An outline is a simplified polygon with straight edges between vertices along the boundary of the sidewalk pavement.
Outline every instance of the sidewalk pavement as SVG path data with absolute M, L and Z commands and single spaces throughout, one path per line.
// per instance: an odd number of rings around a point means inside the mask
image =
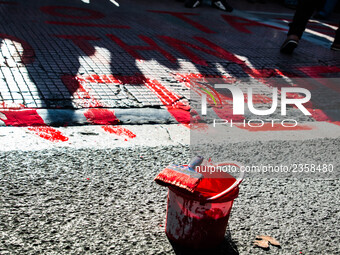
M 0 1 L 1 22 L 0 45 L 0 125 L 11 126 L 31 126 L 38 125 L 61 126 L 93 124 L 158 124 L 175 123 L 186 124 L 190 122 L 189 105 L 191 81 L 196 78 L 246 78 L 260 83 L 262 78 L 312 78 L 318 83 L 314 89 L 315 96 L 312 100 L 315 120 L 339 123 L 339 87 L 336 82 L 324 84 L 317 79 L 324 78 L 336 78 L 340 76 L 340 54 L 329 49 L 337 23 L 314 21 L 310 23 L 301 44 L 292 57 L 279 54 L 279 47 L 285 38 L 288 24 L 294 12 L 272 3 L 259 6 L 260 10 L 244 11 L 250 5 L 246 1 L 235 3 L 238 8 L 231 13 L 222 12 L 207 5 L 194 9 L 185 9 L 180 1 L 121 1 L 119 8 L 109 1 L 99 0 L 87 4 L 79 0 L 38 1 Z

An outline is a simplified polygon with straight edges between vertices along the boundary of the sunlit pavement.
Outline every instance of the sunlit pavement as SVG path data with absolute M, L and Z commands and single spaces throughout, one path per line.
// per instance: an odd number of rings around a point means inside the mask
M 335 78 L 339 76 L 339 53 L 329 50 L 337 23 L 313 21 L 309 26 L 303 40 L 293 56 L 286 56 L 279 53 L 279 48 L 286 35 L 288 24 L 292 17 L 292 11 L 277 4 L 268 4 L 249 10 L 252 5 L 247 2 L 234 4 L 240 8 L 229 14 L 206 5 L 196 9 L 186 9 L 181 2 L 171 1 L 135 1 L 122 1 L 119 7 L 105 0 L 87 2 L 75 0 L 71 1 L 1 1 L 0 8 L 2 14 L 1 31 L 0 93 L 1 125 L 12 126 L 26 126 L 37 125 L 62 126 L 84 124 L 116 124 L 175 123 L 186 124 L 190 122 L 189 108 L 190 82 L 196 78 L 249 78 L 254 81 L 259 81 L 263 78 L 285 78 L 289 77 L 310 78 Z M 339 121 L 339 113 L 334 114 L 339 102 L 339 89 L 337 85 L 319 82 L 311 87 L 316 96 L 312 98 L 313 118 L 318 121 Z M 327 103 L 320 103 L 320 98 L 328 98 Z M 266 5 L 271 12 L 265 12 Z

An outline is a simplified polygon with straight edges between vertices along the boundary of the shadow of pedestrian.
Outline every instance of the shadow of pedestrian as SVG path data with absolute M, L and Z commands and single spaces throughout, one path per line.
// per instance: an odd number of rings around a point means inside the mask
M 231 234 L 229 229 L 228 228 L 224 239 L 222 243 L 218 246 L 214 248 L 205 249 L 201 249 L 199 250 L 181 246 L 171 241 L 170 242 L 176 255 L 212 255 L 210 254 L 219 255 L 238 255 L 239 253 L 236 245 L 233 241 L 231 237 Z

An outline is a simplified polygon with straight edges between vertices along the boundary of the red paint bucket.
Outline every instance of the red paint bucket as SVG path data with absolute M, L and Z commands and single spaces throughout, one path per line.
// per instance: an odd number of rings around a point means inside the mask
M 243 179 L 243 173 L 236 179 L 228 173 L 222 172 L 212 174 L 200 172 L 205 176 L 197 187 L 194 193 L 187 192 L 173 187 L 169 187 L 167 206 L 166 234 L 170 241 L 180 245 L 196 249 L 203 248 L 211 248 L 221 243 L 224 239 L 230 213 L 234 199 L 238 196 L 239 186 Z M 217 166 L 234 166 L 238 168 L 241 165 L 234 163 L 218 163 Z

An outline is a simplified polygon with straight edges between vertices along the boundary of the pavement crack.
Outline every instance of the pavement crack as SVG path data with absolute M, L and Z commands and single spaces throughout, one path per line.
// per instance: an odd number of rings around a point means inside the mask
M 166 127 L 162 126 L 159 126 L 164 129 L 165 129 L 168 135 L 168 140 L 172 141 L 173 143 L 173 139 L 172 139 L 169 131 Z

